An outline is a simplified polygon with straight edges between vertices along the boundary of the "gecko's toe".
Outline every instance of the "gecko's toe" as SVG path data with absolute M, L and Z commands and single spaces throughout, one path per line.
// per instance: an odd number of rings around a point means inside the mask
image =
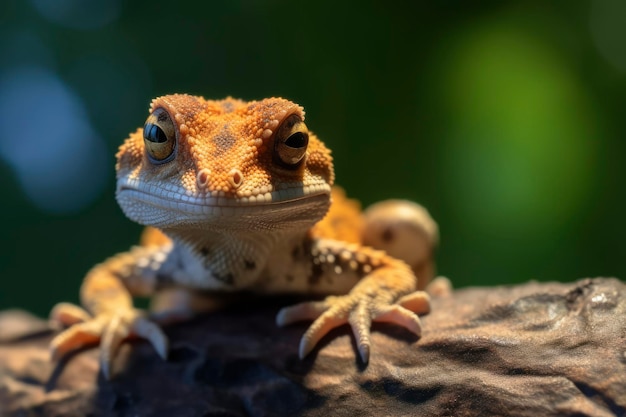
M 431 308 L 430 305 L 430 298 L 429 294 L 423 291 L 416 291 L 400 298 L 397 304 L 417 314 L 423 315 L 429 313 Z
M 87 321 L 73 326 L 54 337 L 50 343 L 50 349 L 52 360 L 58 360 L 64 357 L 71 352 L 88 346 L 95 345 L 100 341 L 100 337 L 103 327 L 103 323 L 95 321 Z
M 100 362 L 102 371 L 106 379 L 110 379 L 112 362 L 116 355 L 121 344 L 130 337 L 136 337 L 145 339 L 153 346 L 157 353 L 162 359 L 166 359 L 168 346 L 167 339 L 161 329 L 154 323 L 148 320 L 143 313 L 138 310 L 130 310 L 125 314 L 112 317 L 102 337 L 100 356 Z
M 284 326 L 295 322 L 309 320 L 314 320 L 322 315 L 329 307 L 327 301 L 314 301 L 312 302 L 304 302 L 291 306 L 282 308 L 278 313 L 276 317 L 276 322 L 278 326 Z
M 407 329 L 419 337 L 421 334 L 421 322 L 417 314 L 399 305 L 392 305 L 379 310 L 379 313 L 374 317 L 374 321 L 391 323 L 399 325 Z
M 302 337 L 299 348 L 299 355 L 301 359 L 307 356 L 327 333 L 338 326 L 348 323 L 354 335 L 359 355 L 364 364 L 368 364 L 371 348 L 370 332 L 372 321 L 392 323 L 403 327 L 421 337 L 421 324 L 418 314 L 423 314 L 430 311 L 430 300 L 428 294 L 418 291 L 400 298 L 396 302 L 392 303 L 373 294 L 349 294 L 345 296 L 337 296 L 329 297 L 320 302 L 306 302 L 282 309 L 277 316 L 277 324 L 283 325 L 302 320 L 313 319 L 314 321 Z
M 89 321 L 92 317 L 86 310 L 74 304 L 63 302 L 55 305 L 51 311 L 49 317 L 50 322 L 54 325 L 60 325 L 64 327 L 72 326 L 72 325 Z
M 299 357 L 302 359 L 308 355 L 322 338 L 331 330 L 347 322 L 348 321 L 332 309 L 323 313 L 320 317 L 316 319 L 303 336 L 300 343 L 299 350 Z
M 368 363 L 370 354 L 370 345 L 371 347 L 370 338 L 371 314 L 367 307 L 367 305 L 361 304 L 350 313 L 349 318 L 349 322 L 355 337 L 357 348 L 359 352 L 359 355 L 364 363 Z
M 444 276 L 438 276 L 428 284 L 425 289 L 429 294 L 435 297 L 445 297 L 450 296 L 453 291 L 453 286 L 451 280 Z
M 112 364 L 122 343 L 128 338 L 135 337 L 147 339 L 152 345 L 160 357 L 165 359 L 167 355 L 168 345 L 166 336 L 156 324 L 148 320 L 142 311 L 133 309 L 104 313 L 73 325 L 56 336 L 50 343 L 52 358 L 56 360 L 61 359 L 71 352 L 92 345 L 100 345 L 99 361 L 102 372 L 106 379 L 110 379 Z M 67 309 L 64 305 L 52 312 L 51 316 L 63 317 L 68 310 L 72 313 L 80 310 Z M 78 315 L 74 314 L 66 317 L 75 317 Z
M 100 362 L 101 370 L 106 379 L 110 379 L 112 361 L 116 354 L 122 342 L 129 336 L 130 332 L 129 325 L 123 320 L 121 316 L 114 316 L 108 324 L 102 336 L 100 351 Z

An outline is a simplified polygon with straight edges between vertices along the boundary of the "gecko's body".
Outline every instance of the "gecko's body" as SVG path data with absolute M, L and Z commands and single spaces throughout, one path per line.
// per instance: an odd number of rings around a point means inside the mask
M 130 135 L 117 153 L 117 200 L 125 214 L 133 221 L 162 230 L 149 229 L 142 245 L 115 256 L 90 270 L 80 291 L 83 308 L 63 303 L 53 309 L 52 318 L 70 327 L 52 341 L 52 351 L 57 358 L 83 345 L 101 343 L 101 366 L 106 375 L 118 345 L 129 336 L 148 338 L 162 356 L 166 356 L 167 342 L 160 328 L 132 306 L 132 295 L 148 296 L 173 287 L 195 290 L 224 291 L 247 290 L 262 293 L 299 293 L 333 295 L 322 301 L 310 302 L 282 309 L 277 318 L 279 325 L 301 320 L 315 320 L 301 341 L 300 356 L 306 355 L 327 331 L 348 321 L 355 334 L 360 355 L 365 362 L 369 357 L 369 330 L 372 320 L 394 322 L 420 334 L 420 322 L 415 312 L 428 312 L 428 297 L 418 289 L 414 270 L 423 272 L 425 282 L 432 276 L 431 248 L 436 236 L 436 225 L 421 208 L 407 205 L 400 212 L 414 223 L 424 243 L 414 245 L 406 256 L 417 263 L 412 270 L 405 262 L 362 244 L 362 219 L 357 205 L 333 187 L 334 175 L 330 150 L 305 126 L 303 108 L 279 97 L 250 103 L 230 98 L 215 102 L 187 95 L 170 95 L 153 100 L 146 125 Z M 365 230 L 371 244 L 376 244 L 378 235 L 383 247 L 397 234 L 393 222 L 375 214 Z M 171 306 L 172 317 L 190 307 L 179 303 Z

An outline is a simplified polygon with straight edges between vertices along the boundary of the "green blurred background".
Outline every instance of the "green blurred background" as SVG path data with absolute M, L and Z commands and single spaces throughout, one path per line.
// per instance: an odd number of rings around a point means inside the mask
M 18 306 L 44 316 L 56 301 L 76 301 L 80 282 L 89 267 L 135 242 L 141 228 L 125 218 L 114 201 L 114 153 L 128 133 L 144 123 L 150 98 L 171 92 L 187 92 L 217 99 L 229 95 L 249 100 L 280 95 L 304 105 L 307 111 L 307 124 L 334 150 L 338 182 L 366 205 L 390 197 L 408 198 L 425 204 L 440 224 L 442 243 L 438 254 L 439 272 L 452 278 L 456 286 L 506 284 L 530 280 L 567 280 L 600 275 L 626 276 L 624 211 L 626 75 L 626 3 L 622 0 L 552 1 L 384 1 L 237 1 L 3 0 L 0 4 L 0 197 L 2 212 L 0 264 L 0 309 Z

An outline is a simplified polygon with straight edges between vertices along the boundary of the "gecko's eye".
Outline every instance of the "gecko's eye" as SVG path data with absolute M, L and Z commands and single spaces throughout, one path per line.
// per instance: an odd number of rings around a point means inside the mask
M 176 145 L 176 130 L 173 122 L 167 111 L 162 108 L 157 108 L 150 114 L 145 123 L 143 132 L 144 142 L 147 154 L 150 160 L 155 163 L 163 163 L 167 162 L 173 158 Z
M 306 126 L 300 117 L 293 113 L 291 116 L 287 117 L 279 127 L 276 133 L 274 141 L 274 160 L 278 162 L 282 165 L 288 168 L 296 168 L 304 158 L 308 144 L 309 134 Z

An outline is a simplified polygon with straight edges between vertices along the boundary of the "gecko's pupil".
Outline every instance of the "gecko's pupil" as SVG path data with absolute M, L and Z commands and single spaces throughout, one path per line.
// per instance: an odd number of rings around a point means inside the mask
M 309 135 L 307 129 L 300 116 L 296 114 L 292 114 L 284 120 L 275 135 L 274 144 L 274 160 L 284 168 L 292 169 L 296 169 L 304 159 L 309 141 Z
M 167 136 L 163 130 L 158 126 L 154 124 L 150 123 L 146 123 L 144 127 L 144 139 L 156 143 L 162 143 L 167 142 Z
M 287 138 L 287 140 L 283 143 L 287 146 L 293 148 L 301 148 L 307 146 L 308 142 L 308 136 L 306 133 L 302 132 L 296 132 Z
M 167 111 L 160 107 L 153 110 L 145 122 L 143 130 L 143 135 L 146 154 L 152 163 L 159 164 L 167 162 L 173 159 L 175 149 L 177 144 L 176 129 L 172 120 Z

